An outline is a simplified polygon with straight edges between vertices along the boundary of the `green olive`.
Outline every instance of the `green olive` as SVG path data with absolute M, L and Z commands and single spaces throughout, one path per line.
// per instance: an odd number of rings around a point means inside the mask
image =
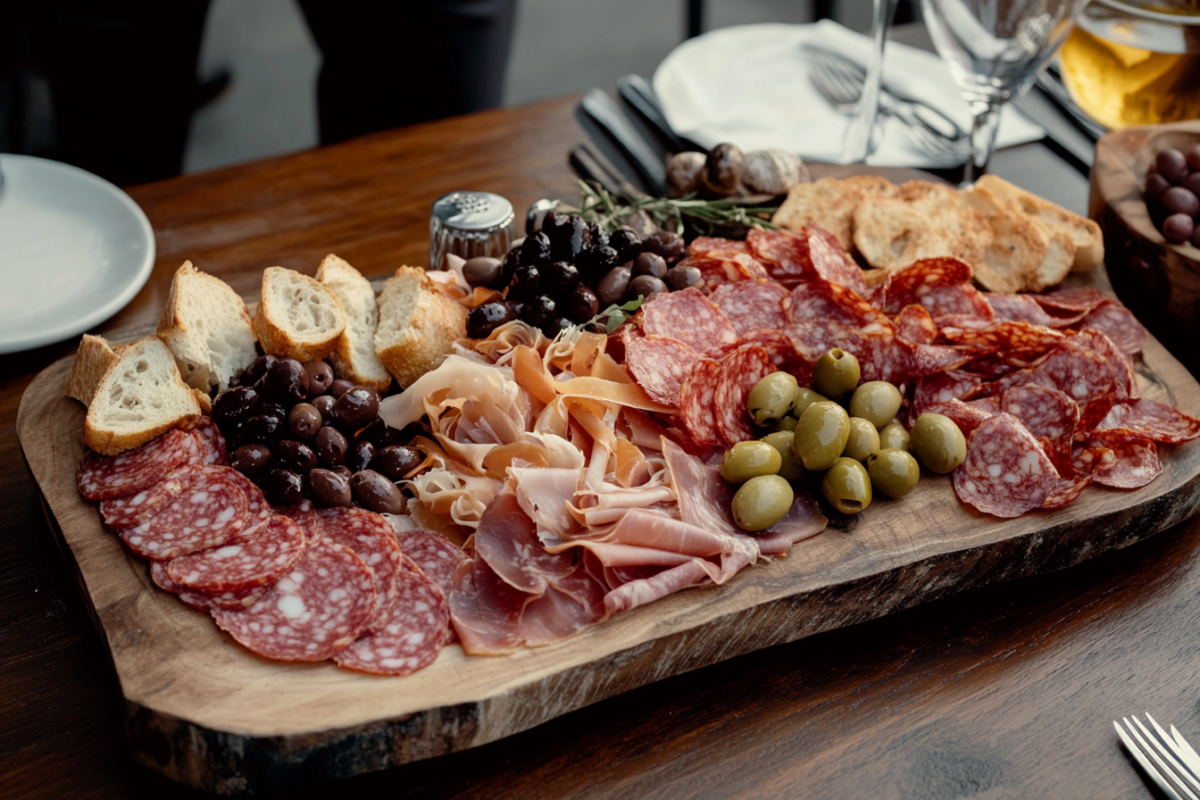
M 951 472 L 966 459 L 966 442 L 961 430 L 950 418 L 940 414 L 924 413 L 919 416 L 911 432 L 912 449 L 921 465 L 933 472 L 943 474 Z
M 781 419 L 773 426 L 772 431 L 775 432 L 790 432 L 795 430 L 798 422 L 798 418 L 790 415 Z
M 735 523 L 745 531 L 760 531 L 769 528 L 785 516 L 792 506 L 794 495 L 792 488 L 786 480 L 777 475 L 766 475 L 752 478 L 740 487 L 733 497 L 732 510 Z
M 858 360 L 854 355 L 837 348 L 833 348 L 819 358 L 814 366 L 813 381 L 813 388 L 826 397 L 832 399 L 841 399 L 853 392 L 860 378 L 860 366 Z
M 902 398 L 898 389 L 893 385 L 884 381 L 870 381 L 859 386 L 855 389 L 849 405 L 849 412 L 852 417 L 859 417 L 870 421 L 878 430 L 888 425 L 900 409 Z
M 911 449 L 911 438 L 907 430 L 899 422 L 893 421 L 882 429 L 879 433 L 881 449 L 888 449 L 903 450 L 907 451 Z
M 878 452 L 880 448 L 880 439 L 876 426 L 868 420 L 851 416 L 849 420 L 849 435 L 842 455 L 864 463 L 868 458 Z
M 800 418 L 794 435 L 793 448 L 795 454 L 806 469 L 816 471 L 827 469 L 841 456 L 849 436 L 849 419 L 844 409 L 830 401 L 821 401 L 811 405 Z
M 805 410 L 814 403 L 825 401 L 828 399 L 810 388 L 804 387 L 799 387 L 797 397 L 792 414 L 796 419 L 800 418 Z
M 778 475 L 791 482 L 801 481 L 804 473 L 802 465 L 796 458 L 793 448 L 794 431 L 777 431 L 764 436 L 762 441 L 772 446 L 779 452 L 781 459 L 781 465 L 778 471 Z
M 871 481 L 864 466 L 854 459 L 844 457 L 838 459 L 826 473 L 822 482 L 822 490 L 825 497 L 834 508 L 845 514 L 856 514 L 867 508 L 870 504 L 872 497 Z
M 771 445 L 762 441 L 743 441 L 732 446 L 723 456 L 719 470 L 721 477 L 732 483 L 743 483 L 754 477 L 777 474 L 781 465 L 780 453 Z
M 794 405 L 798 391 L 798 385 L 795 377 L 787 373 L 777 371 L 766 376 L 757 382 L 751 390 L 748 397 L 748 410 L 756 425 L 769 426 L 785 417 Z
M 906 451 L 897 449 L 884 449 L 867 461 L 867 468 L 874 490 L 892 499 L 898 499 L 910 493 L 916 486 L 920 476 L 920 468 L 915 458 Z

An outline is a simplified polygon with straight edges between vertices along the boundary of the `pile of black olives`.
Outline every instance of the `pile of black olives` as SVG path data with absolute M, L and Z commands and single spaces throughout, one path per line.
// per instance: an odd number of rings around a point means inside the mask
M 505 299 L 481 304 L 467 318 L 467 334 L 472 338 L 486 338 L 496 327 L 517 318 L 553 337 L 570 325 L 587 323 L 603 308 L 661 292 L 681 289 L 698 284 L 702 276 L 697 268 L 676 266 L 688 253 L 683 237 L 663 230 L 644 237 L 625 227 L 607 235 L 596 223 L 585 223 L 578 215 L 550 213 L 544 219 L 540 229 L 512 248 L 503 260 L 484 257 L 470 259 L 463 267 L 464 278 L 471 286 L 495 289 L 505 293 Z
M 347 506 L 353 502 L 381 513 L 403 513 L 407 502 L 396 484 L 423 461 L 420 452 L 398 443 L 403 433 L 386 425 L 377 415 L 381 396 L 375 389 L 336 379 L 330 365 L 323 361 L 304 362 L 268 355 L 257 358 L 242 376 L 241 383 L 219 394 L 213 402 L 212 416 L 228 442 L 230 465 L 254 481 L 273 505 L 290 506 L 307 497 L 320 506 Z
M 735 522 L 747 531 L 762 531 L 779 521 L 790 509 L 794 495 L 791 484 L 804 478 L 807 473 L 821 473 L 821 491 L 830 505 L 843 514 L 856 514 L 869 507 L 874 492 L 896 500 L 914 490 L 920 475 L 920 465 L 937 474 L 946 474 L 962 463 L 966 454 L 965 438 L 955 422 L 940 414 L 921 413 L 910 433 L 898 420 L 903 398 L 895 385 L 878 380 L 860 384 L 860 366 L 854 355 L 834 347 L 814 365 L 813 388 L 800 387 L 793 376 L 779 371 L 766 376 L 751 389 L 746 407 L 756 426 L 771 429 L 762 439 L 740 442 L 726 452 L 719 469 L 723 478 L 740 486 L 731 503 Z
M 1155 161 L 1149 165 L 1145 183 L 1144 196 L 1153 221 L 1168 241 L 1177 244 L 1188 242 L 1200 248 L 1200 144 L 1195 144 L 1185 152 L 1172 148 L 1167 148 L 1157 153 Z

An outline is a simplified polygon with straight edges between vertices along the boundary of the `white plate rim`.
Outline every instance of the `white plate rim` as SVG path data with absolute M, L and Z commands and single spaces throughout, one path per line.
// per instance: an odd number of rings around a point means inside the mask
M 18 336 L 0 336 L 0 355 L 21 352 L 61 341 L 83 332 L 114 315 L 126 306 L 146 284 L 153 270 L 156 258 L 156 242 L 153 228 L 143 210 L 128 194 L 107 180 L 72 165 L 38 157 L 18 154 L 0 153 L 0 170 L 5 162 L 14 161 L 23 162 L 29 167 L 59 172 L 80 181 L 92 184 L 117 201 L 130 215 L 142 232 L 147 245 L 142 263 L 135 270 L 122 290 L 108 302 L 87 314 L 54 326 L 35 327 L 32 332 Z

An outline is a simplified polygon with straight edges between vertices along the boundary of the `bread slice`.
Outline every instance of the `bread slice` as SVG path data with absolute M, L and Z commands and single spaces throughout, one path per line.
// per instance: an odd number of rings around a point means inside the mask
M 992 239 L 992 233 L 986 219 L 976 211 L 960 206 L 955 190 L 948 186 L 922 181 L 908 181 L 893 196 L 867 195 L 854 211 L 854 241 L 858 250 L 872 267 L 894 271 L 923 258 L 946 256 L 960 258 L 973 266 L 981 260 Z
M 175 273 L 165 308 L 157 328 L 157 334 L 171 349 L 185 383 L 203 393 L 213 396 L 229 387 L 232 381 L 256 358 L 255 337 L 246 305 L 240 296 L 222 280 L 197 269 L 187 260 Z
M 998 197 L 1019 207 L 1025 213 L 1045 225 L 1051 237 L 1058 232 L 1070 237 L 1074 246 L 1074 254 L 1071 271 L 1086 272 L 1102 264 L 1104 259 L 1104 247 L 1102 233 L 1098 224 L 1094 221 L 1070 212 L 1054 203 L 1022 189 L 994 175 L 986 175 L 979 178 L 976 185 L 985 187 Z
M 788 196 L 772 218 L 772 224 L 799 232 L 805 225 L 816 224 L 833 233 L 848 252 L 853 248 L 853 219 L 855 208 L 864 197 L 876 195 L 888 196 L 896 193 L 897 187 L 886 179 L 876 176 L 863 175 L 844 178 L 824 178 L 811 183 L 796 184 L 788 191 Z
M 84 334 L 73 364 L 68 380 L 66 395 L 89 405 L 105 373 L 118 360 L 118 356 L 103 337 Z
M 265 353 L 279 357 L 293 358 L 302 362 L 323 359 L 333 352 L 346 326 L 344 313 L 338 300 L 332 291 L 316 280 L 300 273 L 280 267 L 271 267 L 264 270 L 260 299 L 252 325 Z
M 339 301 L 346 319 L 346 326 L 331 357 L 332 364 L 338 377 L 381 390 L 387 389 L 393 379 L 375 352 L 375 335 L 378 323 L 378 310 L 375 292 L 368 281 L 346 261 L 330 253 L 322 260 L 315 278 L 332 291 Z
M 381 361 L 402 387 L 407 387 L 427 372 L 437 367 L 451 351 L 454 340 L 466 337 L 466 309 L 435 288 L 423 269 L 403 266 L 386 283 L 379 297 L 379 323 L 375 338 L 375 350 Z
M 1044 229 L 1024 214 L 996 196 L 985 187 L 975 186 L 958 191 L 959 202 L 965 207 L 979 212 L 987 221 L 992 231 L 992 240 L 981 259 L 974 264 L 974 276 L 977 282 L 989 291 L 1010 293 L 1023 290 L 1034 281 L 1040 267 L 1047 257 L 1049 238 Z
M 201 408 L 194 390 L 183 383 L 172 352 L 156 335 L 114 348 L 116 361 L 110 365 L 99 382 L 89 406 L 85 424 L 84 443 L 94 451 L 103 455 L 113 455 L 141 445 L 184 422 L 200 416 Z

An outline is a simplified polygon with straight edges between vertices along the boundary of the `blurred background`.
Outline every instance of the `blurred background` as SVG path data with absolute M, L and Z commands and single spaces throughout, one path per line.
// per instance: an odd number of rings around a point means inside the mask
M 203 26 L 196 88 L 188 108 L 194 109 L 181 163 L 184 172 L 197 172 L 315 147 L 320 142 L 316 87 L 322 56 L 296 0 L 211 0 Z M 694 25 L 699 10 L 704 30 L 763 22 L 803 23 L 827 14 L 853 30 L 870 30 L 871 0 L 567 0 L 518 0 L 502 100 L 504 105 L 516 105 L 596 87 L 612 88 L 619 76 L 633 72 L 650 78 L 659 62 L 686 37 L 690 6 Z M 23 3 L 0 0 L 0 152 L 17 152 L 67 160 L 43 56 L 27 26 L 12 24 Z M 413 54 L 402 30 L 395 32 L 388 57 L 397 60 L 419 82 L 440 66 Z M 121 184 L 162 176 L 108 175 Z M 156 69 L 154 53 L 148 53 L 144 62 L 146 70 Z M 89 69 L 87 63 L 76 63 L 74 70 Z M 903 6 L 899 14 L 911 16 L 911 10 Z

